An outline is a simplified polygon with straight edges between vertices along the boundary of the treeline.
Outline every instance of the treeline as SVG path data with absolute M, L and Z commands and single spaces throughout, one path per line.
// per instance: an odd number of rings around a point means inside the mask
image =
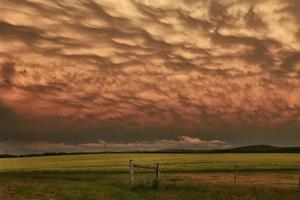
M 27 154 L 16 155 L 10 154 L 0 154 L 0 158 L 10 158 L 27 157 L 32 157 L 47 156 L 51 156 L 68 155 L 74 155 L 91 154 L 95 154 L 97 153 L 89 152 L 74 152 L 70 153 L 66 152 L 44 152 L 46 153 L 42 153 L 38 154 L 39 153 Z
M 163 149 L 155 151 L 126 151 L 118 152 L 114 151 L 100 152 L 49 152 L 38 154 L 23 154 L 19 155 L 7 154 L 0 154 L 0 158 L 9 158 L 28 157 L 49 156 L 71 155 L 97 154 L 114 153 L 159 153 L 193 153 L 203 154 L 216 153 L 300 153 L 300 147 L 279 147 L 264 145 L 254 145 L 252 146 L 245 146 L 233 148 L 224 149 L 204 150 L 179 149 Z

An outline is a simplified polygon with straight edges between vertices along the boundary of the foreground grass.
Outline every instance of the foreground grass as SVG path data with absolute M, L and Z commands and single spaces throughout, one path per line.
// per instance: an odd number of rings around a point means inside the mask
M 140 174 L 136 184 L 133 186 L 128 185 L 128 176 L 124 174 L 108 174 L 86 173 L 18 173 L 1 173 L 0 180 L 0 199 L 11 200 L 32 200 L 38 199 L 49 200 L 47 199 L 68 200 L 70 199 L 75 200 L 116 200 L 156 200 L 160 199 L 169 200 L 193 199 L 214 200 L 231 200 L 235 199 L 248 200 L 256 199 L 263 200 L 295 200 L 300 199 L 300 194 L 296 188 L 273 188 L 261 186 L 241 186 L 236 190 L 230 184 L 214 183 L 210 183 L 198 181 L 192 181 L 187 177 L 174 174 L 170 174 L 163 178 L 159 189 L 153 189 L 151 185 L 151 177 L 148 175 Z
M 300 154 L 98 154 L 96 155 L 80 155 L 0 159 L 0 200 L 74 200 L 128 200 L 179 200 L 184 199 L 191 200 L 195 199 L 208 200 L 282 200 L 300 200 L 300 193 L 298 189 L 298 178 L 300 170 Z M 140 164 L 153 164 L 160 161 L 161 167 L 161 184 L 159 189 L 152 189 L 151 185 L 153 172 L 135 169 L 136 177 L 135 185 L 131 186 L 128 183 L 128 162 L 129 158 Z M 239 165 L 238 188 L 233 188 L 233 173 L 234 165 Z

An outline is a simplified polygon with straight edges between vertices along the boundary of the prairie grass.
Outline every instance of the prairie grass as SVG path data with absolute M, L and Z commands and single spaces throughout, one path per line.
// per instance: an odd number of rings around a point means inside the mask
M 44 170 L 51 171 L 55 170 L 64 171 L 92 171 L 122 173 L 128 172 L 128 160 L 133 159 L 135 162 L 145 164 L 154 164 L 159 161 L 163 172 L 190 172 L 213 171 L 231 171 L 235 164 L 239 166 L 240 170 L 249 171 L 300 171 L 300 154 L 143 154 L 139 153 L 133 154 L 116 154 L 104 154 L 82 155 L 53 156 L 39 157 L 13 158 L 4 158 L 0 159 L 0 171 L 35 171 Z
M 178 200 L 199 200 L 282 200 L 300 200 L 300 193 L 298 189 L 298 180 L 300 169 L 300 154 L 96 154 L 94 155 L 80 155 L 0 159 L 0 200 L 70 200 L 90 200 Z M 135 185 L 130 185 L 128 179 L 128 159 L 133 159 L 136 163 L 150 165 L 160 162 L 161 170 L 161 177 L 160 186 L 156 189 L 152 187 L 154 171 L 135 169 Z M 238 188 L 234 188 L 234 167 L 237 163 L 239 167 L 238 180 Z
M 89 200 L 154 200 L 162 199 L 165 200 L 180 200 L 184 199 L 189 200 L 199 199 L 206 200 L 232 200 L 236 199 L 245 200 L 250 200 L 254 199 L 263 200 L 296 200 L 300 199 L 300 192 L 298 192 L 296 184 L 292 187 L 288 188 L 284 187 L 270 187 L 267 185 L 241 185 L 236 189 L 228 182 L 212 182 L 201 180 L 202 176 L 201 173 L 193 174 L 168 174 L 162 178 L 159 189 L 153 189 L 151 182 L 151 175 L 147 174 L 140 174 L 134 185 L 132 186 L 128 184 L 128 176 L 125 174 L 116 174 L 78 173 L 39 173 L 35 172 L 29 173 L 20 173 L 15 172 L 11 173 L 2 173 L 0 177 L 0 200 L 34 200 L 39 199 L 48 200 L 52 199 L 63 200 L 76 199 Z M 222 172 L 219 176 L 225 175 Z

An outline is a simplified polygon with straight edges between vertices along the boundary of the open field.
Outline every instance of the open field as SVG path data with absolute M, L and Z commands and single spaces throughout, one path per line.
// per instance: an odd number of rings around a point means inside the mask
M 103 154 L 81 155 L 54 156 L 44 157 L 34 157 L 18 158 L 0 159 L 0 171 L 10 171 L 14 170 L 18 171 L 51 170 L 68 171 L 73 170 L 88 171 L 115 172 L 128 172 L 128 160 L 132 158 L 135 162 L 143 164 L 153 164 L 159 161 L 163 172 L 190 172 L 213 171 L 232 171 L 234 165 L 239 165 L 241 169 L 245 170 L 254 171 L 264 170 L 265 171 L 300 171 L 300 154 L 147 154 L 137 153 L 133 154 L 121 153 L 116 153 L 114 154 Z
M 292 200 L 300 199 L 300 193 L 298 189 L 298 179 L 300 171 L 300 154 L 95 154 L 93 155 L 80 155 L 0 159 L 0 199 L 15 199 L 19 200 L 40 199 L 104 199 L 167 199 L 215 199 L 224 200 L 239 199 L 248 200 L 253 199 L 272 200 L 281 199 Z M 128 162 L 129 158 L 140 164 L 153 164 L 157 162 L 161 162 L 161 187 L 157 190 L 151 188 L 151 182 L 154 175 L 152 171 L 136 169 L 136 180 L 134 186 L 128 185 Z M 235 163 L 240 166 L 237 191 L 233 186 L 234 180 L 233 170 Z

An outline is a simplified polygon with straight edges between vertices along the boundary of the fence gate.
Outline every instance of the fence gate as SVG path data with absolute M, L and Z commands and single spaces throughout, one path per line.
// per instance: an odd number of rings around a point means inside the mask
M 131 185 L 134 183 L 134 168 L 150 169 L 155 170 L 155 178 L 153 182 L 153 186 L 156 187 L 160 186 L 159 185 L 160 171 L 160 167 L 159 163 L 155 163 L 157 164 L 154 166 L 149 166 L 137 164 L 133 163 L 133 160 L 129 160 L 129 178 Z

